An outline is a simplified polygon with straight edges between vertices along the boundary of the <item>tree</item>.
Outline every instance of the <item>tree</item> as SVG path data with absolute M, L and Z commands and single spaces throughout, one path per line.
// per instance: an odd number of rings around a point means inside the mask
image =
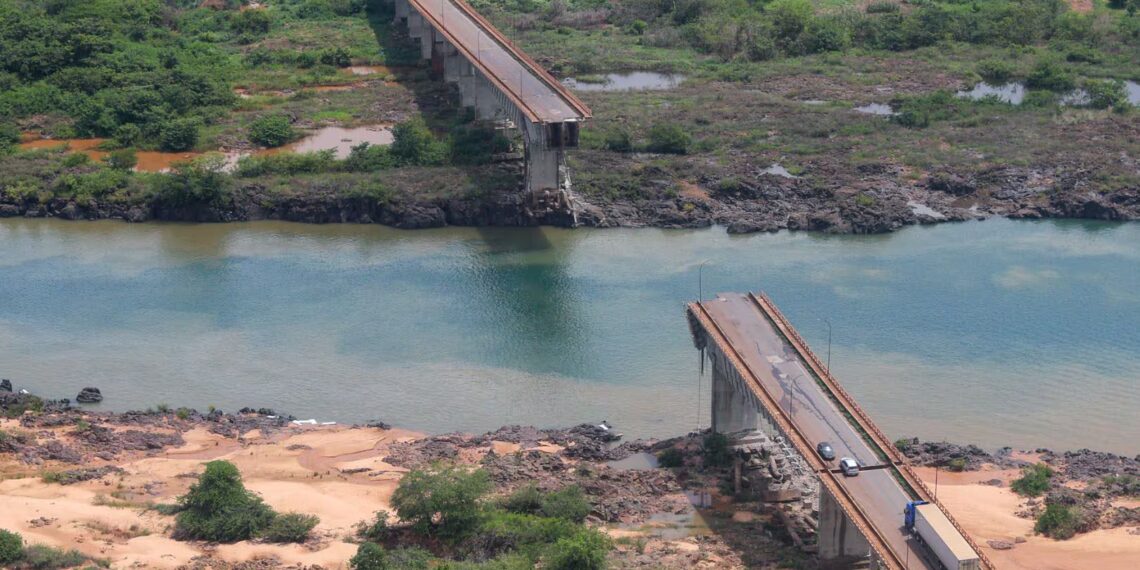
M 1023 468 L 1022 477 L 1012 481 L 1010 486 L 1013 491 L 1021 495 L 1034 497 L 1045 493 L 1050 487 L 1050 480 L 1053 475 L 1053 471 L 1050 467 L 1043 463 L 1039 463 Z
M 397 124 L 393 130 L 394 140 L 391 146 L 391 153 L 400 164 L 411 165 L 428 165 L 441 163 L 443 156 L 439 146 L 427 125 L 422 118 L 417 117 Z
M 391 502 L 400 518 L 411 523 L 416 531 L 425 534 L 435 533 L 448 537 L 455 537 L 465 534 L 475 527 L 479 517 L 479 502 L 490 489 L 490 481 L 487 472 L 482 469 L 472 472 L 454 467 L 439 467 L 423 470 L 415 470 L 404 476 L 392 497 Z
M 354 570 L 387 570 L 389 567 L 388 555 L 382 547 L 374 543 L 367 542 L 360 545 L 356 553 L 349 561 L 350 567 Z
M 606 557 L 611 545 L 609 540 L 599 532 L 592 530 L 585 529 L 572 536 L 561 538 L 550 547 L 545 558 L 545 563 L 543 567 L 552 570 L 601 570 L 606 568 Z
M 282 146 L 287 143 L 296 136 L 288 117 L 280 114 L 259 117 L 252 122 L 249 129 L 249 137 L 252 142 L 270 148 Z
M 20 559 L 23 554 L 23 542 L 22 538 L 19 534 L 5 530 L 0 529 L 0 565 L 7 565 Z
M 163 150 L 177 152 L 191 150 L 198 142 L 198 120 L 190 118 L 172 120 L 162 127 L 160 133 L 160 146 Z
M 106 160 L 108 166 L 113 169 L 127 171 L 134 169 L 138 162 L 137 155 L 133 148 L 126 148 L 113 151 L 109 154 Z
M 563 519 L 579 523 L 583 522 L 592 510 L 592 506 L 578 486 L 572 485 L 546 495 L 541 501 L 541 512 L 544 516 Z
M 219 460 L 206 463 L 206 469 L 199 479 L 179 501 L 182 511 L 178 514 L 174 535 L 176 539 L 196 539 L 220 542 L 234 542 L 251 538 L 271 523 L 275 514 L 260 498 L 245 489 L 238 469 L 230 462 Z
M 672 154 L 686 154 L 691 140 L 690 136 L 679 126 L 673 124 L 663 125 L 653 126 L 649 132 L 649 139 L 648 150 L 654 152 Z

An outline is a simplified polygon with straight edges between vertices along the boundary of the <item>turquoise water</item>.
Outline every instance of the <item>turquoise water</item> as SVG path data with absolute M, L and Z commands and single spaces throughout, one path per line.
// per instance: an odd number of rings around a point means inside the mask
M 827 354 L 827 318 L 832 324 L 831 368 L 887 433 L 1022 447 L 1093 448 L 1140 454 L 1140 224 L 997 220 L 912 228 L 885 236 L 828 236 L 793 233 L 729 236 L 721 229 L 686 231 L 649 230 L 455 229 L 407 232 L 372 226 L 267 223 L 198 225 L 2 220 L 0 229 L 0 375 L 45 395 L 72 398 L 83 385 L 99 386 L 113 409 L 143 408 L 161 403 L 206 408 L 272 407 L 306 418 L 347 422 L 374 419 L 430 431 L 490 429 L 508 423 L 559 425 L 606 419 L 630 436 L 671 436 L 708 423 L 708 378 L 699 388 L 697 363 L 682 305 L 698 295 L 698 267 L 704 259 L 704 292 L 766 289 L 822 357 Z

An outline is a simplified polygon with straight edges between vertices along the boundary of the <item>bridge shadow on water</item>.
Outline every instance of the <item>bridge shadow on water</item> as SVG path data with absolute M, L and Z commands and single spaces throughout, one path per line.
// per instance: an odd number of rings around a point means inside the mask
M 497 308 L 493 314 L 486 315 L 484 322 L 488 345 L 495 348 L 489 357 L 496 360 L 495 364 L 524 370 L 532 373 L 598 377 L 601 372 L 589 356 L 589 322 L 580 311 L 587 294 L 581 281 L 574 278 L 567 270 L 572 249 L 565 244 L 553 245 L 543 227 L 521 228 L 477 228 L 479 242 L 476 247 L 476 263 L 472 264 L 468 280 L 470 295 L 481 297 L 473 305 Z

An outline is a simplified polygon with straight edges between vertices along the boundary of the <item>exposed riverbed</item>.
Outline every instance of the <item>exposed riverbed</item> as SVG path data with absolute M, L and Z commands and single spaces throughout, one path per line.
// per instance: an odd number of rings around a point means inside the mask
M 698 421 L 697 361 L 681 308 L 698 293 L 698 267 L 704 258 L 704 292 L 765 288 L 822 356 L 827 353 L 827 318 L 833 325 L 832 368 L 891 437 L 905 435 L 1022 447 L 1095 448 L 1129 454 L 1140 453 L 1140 385 L 1140 225 L 1069 221 L 990 221 L 908 228 L 894 234 L 865 237 L 789 233 L 730 236 L 718 228 L 696 231 L 449 228 L 408 233 L 370 225 L 311 226 L 270 222 L 214 225 L 143 224 L 7 219 L 0 226 L 0 375 L 49 397 L 71 397 L 86 384 L 102 388 L 108 409 L 146 408 L 162 402 L 200 407 L 268 406 L 321 420 L 358 421 L 377 418 L 416 430 L 483 430 L 509 423 L 560 425 L 607 419 L 628 436 L 671 435 L 708 423 L 706 376 Z

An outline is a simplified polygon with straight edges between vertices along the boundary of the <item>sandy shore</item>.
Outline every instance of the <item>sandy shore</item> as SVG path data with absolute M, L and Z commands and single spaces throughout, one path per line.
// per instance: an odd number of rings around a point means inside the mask
M 197 429 L 184 434 L 186 444 L 151 457 L 140 456 L 115 462 L 125 473 L 66 486 L 42 482 L 38 470 L 26 470 L 20 478 L 19 466 L 12 463 L 3 466 L 7 479 L 0 481 L 0 527 L 21 533 L 27 542 L 77 549 L 88 555 L 110 560 L 113 568 L 174 568 L 206 553 L 232 563 L 270 555 L 293 564 L 318 564 L 326 568 L 345 568 L 357 545 L 346 541 L 354 532 L 353 525 L 389 508 L 388 501 L 403 470 L 381 462 L 389 444 L 417 438 L 417 433 L 401 430 L 318 426 L 290 428 L 268 441 L 251 431 L 240 442 Z M 174 518 L 143 509 L 147 503 L 171 503 L 193 483 L 205 460 L 228 459 L 240 468 L 248 488 L 262 496 L 277 511 L 310 513 L 321 517 L 314 534 L 322 538 L 316 546 L 256 544 L 248 542 L 212 547 L 167 539 Z M 0 429 L 19 429 L 14 422 L 0 423 Z M 340 472 L 363 467 L 370 471 L 350 474 Z
M 1098 530 L 1063 541 L 1033 535 L 1033 520 L 1018 517 L 1015 513 L 1020 510 L 1023 500 L 1009 489 L 1008 482 L 1019 476 L 1019 471 L 985 468 L 980 471 L 958 473 L 938 472 L 938 497 L 983 548 L 990 559 L 1002 570 L 1135 570 L 1140 567 L 1140 535 L 1130 534 L 1130 529 L 1124 528 Z M 1015 541 L 1019 536 L 1026 540 L 1007 550 L 997 550 L 985 544 L 990 540 Z M 936 473 L 931 468 L 919 468 L 919 475 L 933 488 Z M 1000 487 L 983 483 L 993 478 L 1004 482 Z

